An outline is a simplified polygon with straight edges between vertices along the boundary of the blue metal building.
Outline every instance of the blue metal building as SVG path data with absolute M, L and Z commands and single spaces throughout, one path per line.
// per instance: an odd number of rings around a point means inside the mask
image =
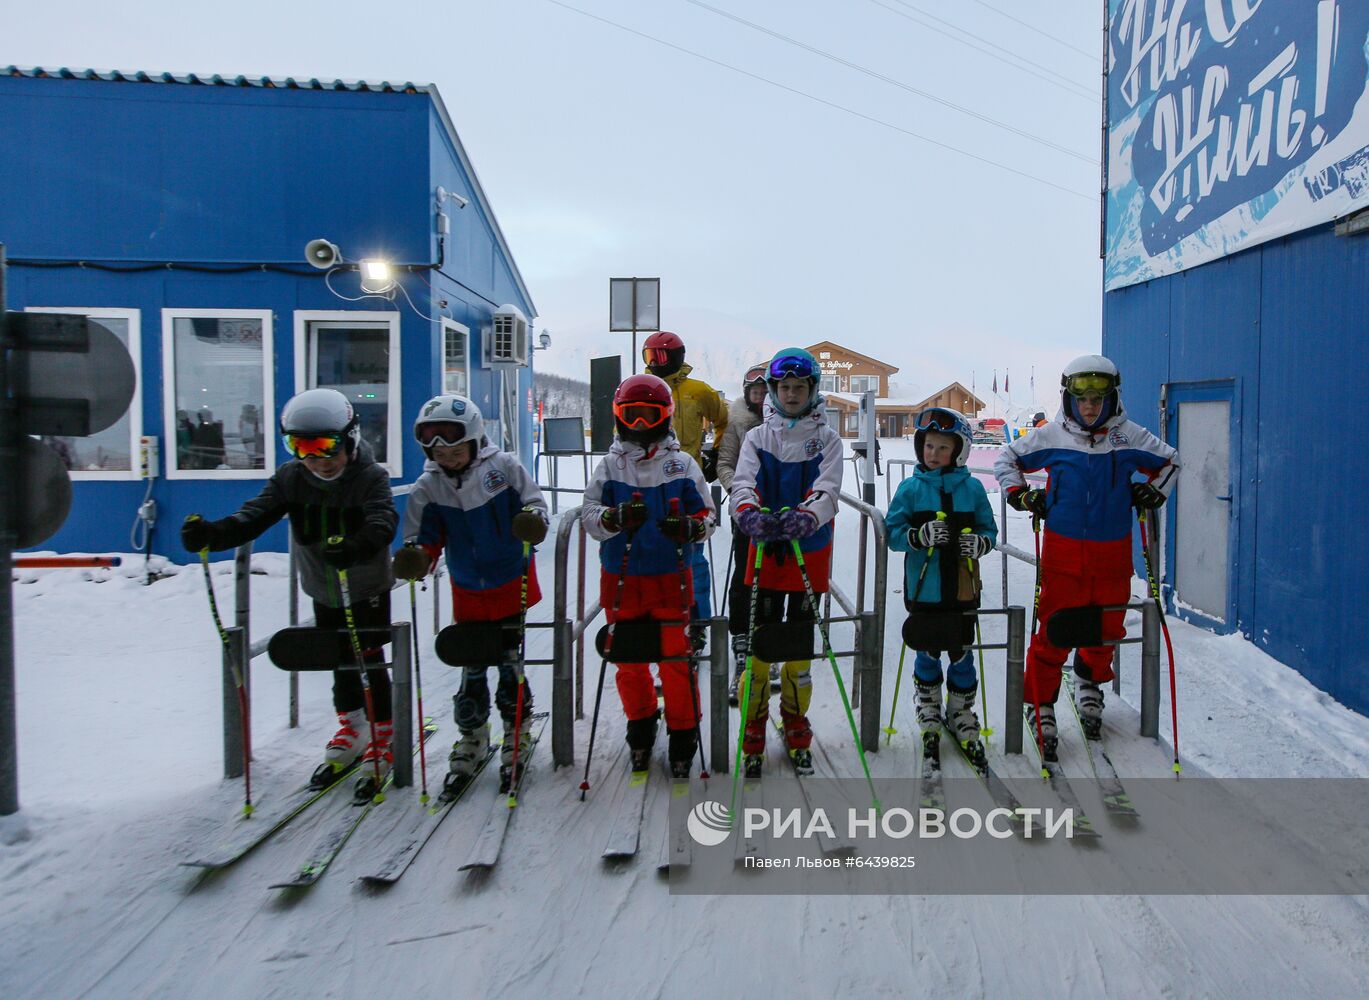
M 1181 5 L 1150 35 L 1135 5 L 1109 0 L 1103 349 L 1123 369 L 1123 396 L 1132 415 L 1178 447 L 1184 467 L 1165 515 L 1163 584 L 1173 612 L 1223 633 L 1239 632 L 1349 707 L 1369 713 L 1369 653 L 1356 625 L 1369 606 L 1369 537 L 1358 509 L 1369 488 L 1360 446 L 1364 387 L 1369 379 L 1369 61 L 1369 8 L 1362 4 L 1268 0 L 1260 5 Z M 1149 39 L 1184 40 L 1176 49 L 1150 45 Z
M 463 392 L 482 407 L 490 440 L 532 462 L 532 300 L 439 93 L 432 85 L 30 69 L 0 69 L 0 135 L 9 136 L 0 166 L 0 238 L 9 256 L 7 308 L 86 313 L 127 342 L 139 374 L 137 396 L 123 421 L 91 438 L 52 441 L 72 469 L 75 499 L 67 525 L 43 546 L 61 551 L 127 551 L 137 512 L 148 490 L 159 511 L 152 551 L 182 559 L 176 526 L 192 510 L 221 517 L 256 492 L 285 456 L 276 431 L 280 406 L 297 391 L 321 385 L 344 390 L 358 408 L 364 434 L 399 485 L 416 479 L 424 459 L 408 430 L 420 404 L 438 392 Z M 398 281 L 392 296 L 364 296 L 354 264 L 368 258 L 392 262 Z M 340 266 L 315 268 L 304 257 L 310 240 L 327 240 L 341 252 Z M 159 453 L 159 476 L 148 484 L 141 462 L 149 437 Z M 285 530 L 278 526 L 257 547 L 282 550 Z

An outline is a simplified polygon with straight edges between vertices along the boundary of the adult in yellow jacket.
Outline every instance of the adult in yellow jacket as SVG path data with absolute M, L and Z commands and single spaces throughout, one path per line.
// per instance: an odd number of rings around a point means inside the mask
M 674 332 L 661 331 L 650 335 L 642 348 L 647 372 L 664 380 L 670 388 L 676 405 L 671 427 L 682 449 L 700 464 L 708 483 L 717 479 L 717 447 L 728 425 L 728 410 L 719 393 L 702 380 L 690 378 L 692 367 L 684 362 L 685 344 Z M 695 601 L 691 615 L 696 620 L 711 617 L 711 574 L 702 543 L 691 546 Z M 702 447 L 705 423 L 713 426 L 713 446 L 704 452 Z

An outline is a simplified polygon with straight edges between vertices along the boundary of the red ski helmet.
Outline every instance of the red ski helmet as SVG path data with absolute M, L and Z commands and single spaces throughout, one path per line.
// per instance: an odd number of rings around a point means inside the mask
M 669 386 L 660 378 L 651 374 L 638 374 L 625 379 L 614 392 L 613 409 L 619 437 L 647 445 L 664 437 L 669 431 L 675 407 L 673 395 Z
M 642 357 L 648 369 L 660 375 L 668 375 L 678 371 L 683 362 L 685 354 L 685 344 L 677 334 L 667 331 L 661 331 L 651 335 L 643 344 Z

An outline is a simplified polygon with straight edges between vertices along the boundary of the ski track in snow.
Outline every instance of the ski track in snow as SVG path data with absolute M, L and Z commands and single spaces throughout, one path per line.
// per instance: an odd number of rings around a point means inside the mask
M 474 793 L 455 808 L 400 882 L 389 888 L 363 886 L 345 848 L 327 874 L 309 891 L 269 890 L 303 860 L 332 810 L 324 801 L 229 870 L 206 873 L 175 867 L 241 806 L 241 783 L 216 780 L 221 769 L 219 649 L 196 565 L 144 589 L 137 580 L 142 560 L 130 557 L 124 570 L 18 572 L 16 601 L 21 797 L 32 838 L 0 848 L 0 979 L 7 997 L 340 997 L 478 993 L 489 1000 L 574 996 L 699 997 L 783 990 L 791 997 L 1003 997 L 1033 989 L 1056 999 L 1110 997 L 1360 996 L 1369 974 L 1369 902 L 1364 897 L 1155 895 L 1147 896 L 673 896 L 654 866 L 665 823 L 665 782 L 655 773 L 637 858 L 606 865 L 599 856 L 626 773 L 622 712 L 614 691 L 605 691 L 588 801 L 578 801 L 589 722 L 576 724 L 577 767 L 552 773 L 548 746 L 512 821 L 498 867 L 486 876 L 456 871 L 488 814 L 488 798 Z M 1178 663 L 1181 748 L 1187 774 L 1369 777 L 1369 724 L 1238 636 L 1216 636 L 1172 619 Z M 257 659 L 252 666 L 257 787 L 309 773 L 333 724 L 327 675 L 301 675 L 301 729 L 285 728 L 286 676 Z M 1110 747 L 1122 777 L 1164 775 L 1171 754 L 1167 677 L 1162 686 L 1160 743 L 1135 738 L 1140 651 L 1126 647 L 1121 698 L 1108 691 Z M 864 781 L 828 665 L 815 661 L 813 717 L 822 764 Z M 449 700 L 460 674 L 424 655 L 425 707 L 442 728 L 429 745 L 430 784 L 440 781 L 451 739 Z M 285 624 L 283 556 L 254 556 L 254 636 Z M 911 776 L 916 732 L 910 697 L 904 697 L 893 746 L 870 756 L 874 779 Z M 886 717 L 900 645 L 902 557 L 891 554 L 884 701 Z M 1032 760 L 1005 758 L 995 736 L 990 760 L 1028 801 Z M 1071 718 L 1061 712 L 1063 760 L 1077 784 L 1089 773 Z M 854 574 L 857 519 L 846 512 L 838 522 L 837 574 Z M 988 704 L 1001 733 L 1002 661 L 989 654 Z M 1009 560 L 1010 597 L 1030 602 L 1032 568 Z M 214 580 L 226 619 L 232 616 L 231 564 L 215 563 Z M 985 558 L 986 604 L 998 603 L 1001 555 Z M 530 669 L 541 710 L 551 707 L 546 669 Z M 1030 549 L 1030 528 L 1013 514 L 1009 540 Z M 1107 865 L 1106 849 L 1078 851 L 1080 867 Z M 1003 618 L 984 617 L 985 642 L 1002 641 Z M 591 650 L 586 666 L 588 716 L 598 667 Z M 947 759 L 947 777 L 969 775 L 961 760 Z M 431 622 L 431 594 L 422 595 L 419 621 Z M 850 627 L 838 626 L 833 643 L 849 649 Z M 408 618 L 407 601 L 396 593 L 395 617 Z M 726 563 L 725 530 L 713 548 Z M 885 441 L 886 456 L 911 448 Z M 549 579 L 552 545 L 540 555 Z M 550 613 L 550 594 L 531 617 Z

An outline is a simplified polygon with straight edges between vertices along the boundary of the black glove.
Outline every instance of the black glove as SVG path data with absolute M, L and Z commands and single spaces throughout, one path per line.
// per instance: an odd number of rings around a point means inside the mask
M 398 550 L 393 556 L 393 569 L 396 576 L 401 579 L 418 580 L 426 576 L 431 566 L 431 559 L 425 550 L 413 544 L 409 544 Z
M 1161 491 L 1149 483 L 1132 483 L 1131 487 L 1132 501 L 1133 506 L 1139 510 L 1151 511 L 1159 508 L 1165 503 L 1166 497 Z
M 682 514 L 671 514 L 657 521 L 657 527 L 666 538 L 680 545 L 695 541 L 701 538 L 705 529 L 703 522 Z
M 324 546 L 323 557 L 326 563 L 337 569 L 348 569 L 360 560 L 361 543 L 354 539 L 329 539 Z
M 951 539 L 949 526 L 944 517 L 926 521 L 915 533 L 911 528 L 909 534 L 909 542 L 917 548 L 923 548 L 942 547 L 950 544 Z
M 214 522 L 206 521 L 199 513 L 192 513 L 185 518 L 181 530 L 181 538 L 184 546 L 188 551 L 197 553 L 207 548 L 213 548 L 215 542 L 220 533 Z
M 718 448 L 712 448 L 703 451 L 701 457 L 701 466 L 704 477 L 707 482 L 711 483 L 717 480 Z
M 538 511 L 530 507 L 526 507 L 513 517 L 511 529 L 514 537 L 520 541 L 533 545 L 537 545 L 543 541 L 547 533 L 547 523 Z
M 601 519 L 604 526 L 612 531 L 623 531 L 634 532 L 646 522 L 648 515 L 647 505 L 640 499 L 640 494 L 635 494 L 632 500 L 623 502 L 605 511 Z
M 1020 487 L 1009 492 L 1007 499 L 1008 504 L 1018 510 L 1030 513 L 1037 516 L 1045 516 L 1047 509 L 1047 491 L 1039 489 L 1029 489 Z
M 961 556 L 974 560 L 980 559 L 992 549 L 992 542 L 985 536 L 966 531 L 959 536 L 959 549 Z

